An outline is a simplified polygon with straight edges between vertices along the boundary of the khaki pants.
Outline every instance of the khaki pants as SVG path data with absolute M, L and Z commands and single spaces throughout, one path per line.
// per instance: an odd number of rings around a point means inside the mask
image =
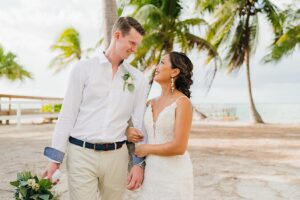
M 123 199 L 126 187 L 127 173 L 129 156 L 128 155 L 128 150 L 125 144 L 119 149 L 108 151 L 96 151 L 92 149 L 89 149 L 74 145 L 69 143 L 68 148 L 67 165 L 70 200 L 96 200 L 100 198 L 103 200 L 119 200 Z

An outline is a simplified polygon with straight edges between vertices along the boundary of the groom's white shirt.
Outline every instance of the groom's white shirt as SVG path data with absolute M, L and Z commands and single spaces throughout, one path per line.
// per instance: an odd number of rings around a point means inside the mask
M 148 88 L 149 86 L 142 72 L 134 68 L 125 61 L 119 67 L 113 78 L 111 64 L 103 53 L 95 58 L 79 62 L 73 69 L 70 76 L 67 90 L 57 124 L 56 124 L 52 142 L 52 148 L 65 152 L 69 136 L 92 143 L 108 143 L 126 140 L 125 132 L 128 125 L 128 120 L 131 116 L 134 127 L 143 130 L 143 121 L 145 109 Z M 135 88 L 131 93 L 127 88 L 123 89 L 124 85 L 123 74 L 129 72 L 134 79 Z

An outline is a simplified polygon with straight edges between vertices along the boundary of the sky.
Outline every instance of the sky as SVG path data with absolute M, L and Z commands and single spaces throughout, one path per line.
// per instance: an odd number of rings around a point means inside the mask
M 50 62 L 55 54 L 50 51 L 50 47 L 58 37 L 62 30 L 68 27 L 73 27 L 77 29 L 81 36 L 81 42 L 84 49 L 95 46 L 101 34 L 101 27 L 102 23 L 100 14 L 101 10 L 100 0 L 29 0 L 0 0 L 0 44 L 6 51 L 10 51 L 14 53 L 18 56 L 18 62 L 27 70 L 32 72 L 34 76 L 34 80 L 26 80 L 23 82 L 11 82 L 2 77 L 0 80 L 0 93 L 4 94 L 27 95 L 59 97 L 63 97 L 67 86 L 68 75 L 72 66 L 55 75 L 52 70 L 48 68 Z M 292 55 L 285 58 L 277 64 L 263 64 L 261 60 L 264 55 L 269 51 L 269 45 L 272 40 L 271 29 L 265 21 L 260 21 L 261 28 L 259 41 L 256 52 L 251 61 L 251 72 L 254 98 L 256 103 L 300 103 L 300 52 L 298 48 Z M 248 102 L 246 86 L 246 74 L 243 67 L 237 74 L 228 74 L 225 69 L 219 71 L 214 81 L 212 88 L 206 96 L 204 80 L 207 67 L 204 62 L 205 58 L 205 53 L 194 52 L 189 56 L 194 64 L 194 83 L 192 87 L 192 101 L 198 103 L 243 103 Z M 155 84 L 151 93 L 151 97 L 159 95 L 160 90 L 159 85 Z

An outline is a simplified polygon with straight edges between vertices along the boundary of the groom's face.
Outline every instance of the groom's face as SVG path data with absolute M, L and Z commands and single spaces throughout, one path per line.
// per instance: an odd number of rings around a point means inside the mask
M 116 52 L 122 60 L 123 59 L 127 59 L 131 54 L 136 52 L 139 44 L 141 43 L 143 36 L 133 28 L 131 28 L 128 34 L 123 35 L 121 32 L 122 31 L 116 31 L 114 37 L 115 35 L 116 45 Z

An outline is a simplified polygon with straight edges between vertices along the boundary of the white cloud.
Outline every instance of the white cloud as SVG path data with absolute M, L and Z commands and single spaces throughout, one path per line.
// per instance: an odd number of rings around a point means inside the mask
M 81 1 L 77 0 L 69 1 L 63 1 L 57 0 L 53 1 L 39 0 L 16 0 L 9 3 L 0 2 L 0 22 L 1 26 L 0 33 L 0 43 L 7 51 L 11 51 L 17 54 L 19 62 L 28 70 L 34 73 L 35 80 L 22 82 L 12 83 L 5 80 L 0 80 L 0 93 L 6 93 L 54 96 L 63 96 L 66 87 L 67 75 L 69 70 L 64 71 L 60 74 L 53 76 L 53 71 L 47 68 L 53 55 L 50 51 L 50 47 L 64 28 L 71 26 L 75 27 L 79 31 L 81 35 L 82 44 L 83 48 L 94 46 L 99 39 L 101 22 L 99 17 L 100 5 L 98 10 L 96 7 L 101 3 L 95 0 Z

